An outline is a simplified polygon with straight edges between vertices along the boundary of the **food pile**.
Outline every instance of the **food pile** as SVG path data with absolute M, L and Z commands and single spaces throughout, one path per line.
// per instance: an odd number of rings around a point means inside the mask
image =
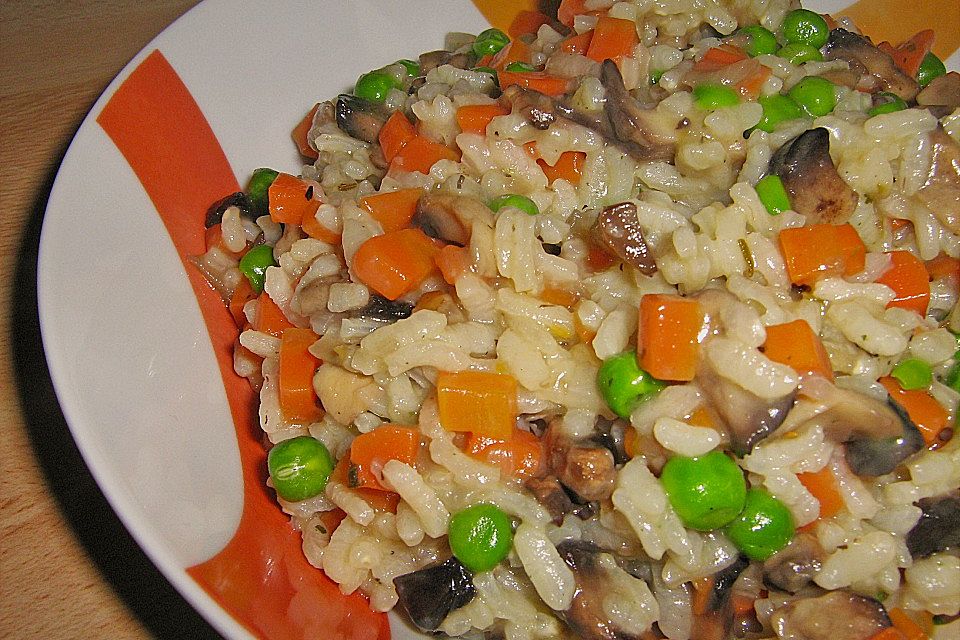
M 823 640 L 898 640 L 955 634 L 960 601 L 960 445 L 954 436 L 960 391 L 960 74 L 946 71 L 926 31 L 903 43 L 874 43 L 852 24 L 808 11 L 787 0 L 729 2 L 562 0 L 556 16 L 522 11 L 508 33 L 449 34 L 446 47 L 363 74 L 351 91 L 312 108 L 292 134 L 306 163 L 298 175 L 258 168 L 246 189 L 213 204 L 207 216 L 207 252 L 195 260 L 241 327 L 234 368 L 260 392 L 259 418 L 269 446 L 269 483 L 302 538 L 305 556 L 348 593 L 361 590 L 378 612 L 397 608 L 422 631 L 477 638 L 769 638 Z

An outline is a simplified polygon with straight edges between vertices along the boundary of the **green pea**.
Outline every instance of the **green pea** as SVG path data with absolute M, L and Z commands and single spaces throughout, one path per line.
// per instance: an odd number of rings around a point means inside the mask
M 269 211 L 268 192 L 271 185 L 278 175 L 277 171 L 267 168 L 257 168 L 253 173 L 247 187 L 247 194 L 250 200 L 254 213 L 258 217 L 264 215 L 268 215 Z
M 819 49 L 810 45 L 801 43 L 789 43 L 777 51 L 778 56 L 787 60 L 794 65 L 799 65 L 809 61 L 823 61 L 823 56 Z
M 797 9 L 787 14 L 782 25 L 782 32 L 785 39 L 789 42 L 806 44 L 819 49 L 827 43 L 829 36 L 829 29 L 827 23 L 821 15 L 807 9 Z
M 890 113 L 906 109 L 908 105 L 904 100 L 895 94 L 888 92 L 880 92 L 874 96 L 874 106 L 867 110 L 868 115 L 872 117 L 881 114 Z
M 448 541 L 454 556 L 468 569 L 474 572 L 490 570 L 506 557 L 512 546 L 513 536 L 509 516 L 493 504 L 479 503 L 470 506 L 451 517 L 448 530 Z
M 960 393 L 960 361 L 957 361 L 951 368 L 944 379 L 944 384 L 956 392 Z
M 755 187 L 756 191 L 761 202 L 767 210 L 770 215 L 777 215 L 791 208 L 789 196 L 780 177 L 772 174 L 766 176 L 759 180 Z
M 488 55 L 494 55 L 510 42 L 509 36 L 497 28 L 491 28 L 479 33 L 472 46 L 472 50 L 476 56 L 481 57 Z
M 494 199 L 490 202 L 489 207 L 493 212 L 498 212 L 505 207 L 513 207 L 525 212 L 529 215 L 534 216 L 540 214 L 539 209 L 535 202 L 529 198 L 525 196 L 517 194 L 507 194 Z
M 764 27 L 758 24 L 754 24 L 743 28 L 737 32 L 747 36 L 747 43 L 745 50 L 752 58 L 763 54 L 772 54 L 777 51 L 778 45 L 776 37 L 773 33 Z
M 239 268 L 241 272 L 249 281 L 254 292 L 259 294 L 263 291 L 265 279 L 265 274 L 268 267 L 278 265 L 273 255 L 273 249 L 270 245 L 262 244 L 250 249 L 239 261 Z
M 763 489 L 750 489 L 747 493 L 743 510 L 729 525 L 726 530 L 728 536 L 738 549 L 750 558 L 759 561 L 765 560 L 788 544 L 794 536 L 795 528 L 793 517 L 786 505 Z
M 686 526 L 701 531 L 709 531 L 723 526 L 734 520 L 744 507 L 746 492 L 746 484 L 742 471 L 731 458 L 719 451 L 713 451 L 705 455 L 694 458 L 679 456 L 670 459 L 663 468 L 660 479 L 672 506 Z
M 787 95 L 791 98 L 805 111 L 813 117 L 823 116 L 833 111 L 836 105 L 835 85 L 824 78 L 817 76 L 807 76 L 789 90 Z
M 650 84 L 653 85 L 658 84 L 660 80 L 665 72 L 665 70 L 652 70 L 649 75 Z
M 929 387 L 933 380 L 933 374 L 931 366 L 924 361 L 916 358 L 908 358 L 898 363 L 891 371 L 891 376 L 898 380 L 903 388 L 907 390 L 923 389 Z
M 421 69 L 420 64 L 416 61 L 408 59 L 402 59 L 397 61 L 397 63 L 402 65 L 406 70 L 407 76 L 412 77 L 416 77 L 420 75 Z
M 280 497 L 289 501 L 301 501 L 322 493 L 334 468 L 333 458 L 323 443 L 310 436 L 299 436 L 278 443 L 269 451 L 267 463 L 270 476 L 275 489 Z
M 509 64 L 504 69 L 509 72 L 527 72 L 536 71 L 537 69 L 535 66 L 529 63 L 520 61 L 516 61 Z
M 356 96 L 376 103 L 383 103 L 392 89 L 399 88 L 400 84 L 396 78 L 389 74 L 382 71 L 372 71 L 360 76 L 355 86 L 354 92 Z
M 655 395 L 664 388 L 664 384 L 639 367 L 636 351 L 628 351 L 606 359 L 599 369 L 597 377 L 597 385 L 605 402 L 614 413 L 623 418 L 628 418 L 637 405 Z
M 787 96 L 779 94 L 775 94 L 768 96 L 761 96 L 758 100 L 759 104 L 763 107 L 763 114 L 761 119 L 755 128 L 768 132 L 772 132 L 779 123 L 800 118 L 804 116 L 804 112 L 796 102 L 791 98 Z
M 928 52 L 921 62 L 917 76 L 917 81 L 921 87 L 926 87 L 933 79 L 946 74 L 946 69 L 944 64 L 933 52 Z
M 708 111 L 712 111 L 722 107 L 736 106 L 739 102 L 739 97 L 733 89 L 722 85 L 708 83 L 704 83 L 696 86 L 693 91 L 693 95 L 697 106 L 702 109 Z

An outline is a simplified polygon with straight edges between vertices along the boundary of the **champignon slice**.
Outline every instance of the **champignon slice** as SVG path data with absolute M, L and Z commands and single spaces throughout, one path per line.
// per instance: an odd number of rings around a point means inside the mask
M 798 534 L 789 545 L 764 561 L 762 569 L 764 582 L 767 586 L 790 593 L 796 593 L 809 584 L 815 575 L 819 572 L 824 555 L 824 551 L 815 537 L 809 534 Z
M 248 196 L 243 192 L 236 192 L 225 197 L 211 205 L 208 210 L 205 217 L 205 228 L 209 228 L 222 222 L 223 214 L 231 207 L 238 207 L 241 217 L 249 219 L 254 219 L 253 206 Z
M 387 115 L 383 114 L 373 103 L 358 97 L 342 93 L 337 100 L 335 110 L 336 121 L 339 128 L 352 137 L 368 143 L 377 143 L 380 130 L 387 119 Z
M 493 215 L 490 209 L 475 199 L 463 196 L 447 194 L 433 194 L 427 193 L 419 199 L 412 222 L 413 226 L 420 228 L 428 236 L 462 247 L 469 243 L 473 221 L 479 221 L 488 226 L 493 226 Z
M 890 473 L 899 463 L 922 448 L 924 444 L 922 436 L 905 411 L 892 401 L 884 402 L 855 391 L 833 387 L 823 400 L 829 407 L 805 422 L 801 428 L 818 425 L 822 428 L 827 437 L 837 442 L 846 443 L 846 460 L 852 471 L 858 475 L 875 476 Z
M 651 250 L 645 240 L 638 218 L 636 205 L 630 201 L 617 204 L 611 205 L 602 210 L 592 229 L 593 238 L 603 247 L 628 264 L 636 268 L 646 275 L 653 275 L 658 269 Z
M 577 504 L 555 476 L 550 475 L 543 478 L 532 478 L 526 481 L 525 486 L 547 510 L 555 524 L 560 525 L 567 513 L 572 514 L 582 519 L 587 519 L 595 514 L 595 510 L 591 504 Z
M 774 611 L 771 617 L 771 625 L 781 640 L 867 640 L 884 628 L 892 625 L 882 604 L 876 600 L 841 590 L 831 592 L 816 598 L 807 598 L 796 600 Z
M 922 511 L 920 519 L 907 535 L 906 543 L 909 551 L 914 558 L 922 558 L 951 547 L 960 546 L 960 495 L 954 493 L 942 496 L 921 499 L 918 504 Z
M 397 301 L 392 301 L 376 294 L 371 294 L 370 299 L 367 305 L 356 312 L 356 316 L 391 322 L 407 318 L 412 314 L 414 306 L 408 303 Z
M 673 159 L 675 139 L 671 132 L 665 131 L 652 117 L 652 110 L 643 108 L 625 87 L 621 73 L 613 60 L 605 60 L 601 65 L 600 80 L 606 91 L 604 110 L 611 123 L 615 137 L 629 154 L 638 160 L 645 161 L 667 161 Z
M 443 563 L 432 565 L 411 573 L 396 577 L 394 581 L 399 598 L 398 602 L 416 626 L 425 631 L 435 631 L 450 612 L 467 604 L 472 600 L 476 593 L 471 574 L 456 558 L 452 557 Z
M 509 104 L 513 113 L 518 113 L 524 116 L 533 127 L 539 130 L 545 130 L 557 120 L 556 104 L 550 97 L 537 91 L 522 88 L 518 85 L 511 85 L 504 92 L 501 97 L 503 101 Z
M 916 100 L 918 105 L 938 110 L 942 113 L 935 113 L 939 118 L 960 107 L 960 73 L 952 71 L 936 78 L 926 87 L 918 93 Z
M 616 477 L 616 468 L 612 452 L 605 448 L 575 442 L 570 438 L 561 433 L 558 422 L 553 420 L 544 435 L 545 450 L 549 452 L 547 463 L 548 472 L 553 473 L 564 487 L 584 501 L 605 500 L 612 494 Z
M 859 196 L 839 175 L 829 153 L 829 132 L 822 127 L 807 131 L 782 146 L 771 159 L 769 172 L 780 177 L 790 197 L 791 207 L 796 211 L 806 216 L 809 224 L 841 224 L 847 221 L 857 206 Z
M 832 30 L 824 50 L 824 57 L 828 60 L 844 60 L 857 70 L 862 69 L 867 76 L 864 88 L 872 92 L 887 91 L 894 93 L 906 101 L 912 101 L 917 95 L 919 87 L 916 81 L 908 76 L 896 66 L 891 56 L 874 46 L 868 38 L 843 29 L 838 28 Z
M 593 436 L 591 440 L 597 444 L 610 450 L 614 458 L 615 464 L 620 465 L 624 464 L 630 460 L 625 448 L 625 431 L 627 424 L 622 420 L 615 420 L 611 421 L 599 416 L 596 423 L 597 435 Z
M 943 130 L 941 125 L 930 134 L 932 149 L 932 157 L 926 180 L 914 196 L 921 202 L 936 216 L 941 223 L 954 233 L 960 233 L 960 145 Z
M 456 53 L 445 50 L 436 50 L 419 55 L 420 73 L 423 77 L 430 71 L 440 66 L 447 64 L 462 69 L 467 69 L 471 67 L 473 61 L 471 55 L 464 53 Z

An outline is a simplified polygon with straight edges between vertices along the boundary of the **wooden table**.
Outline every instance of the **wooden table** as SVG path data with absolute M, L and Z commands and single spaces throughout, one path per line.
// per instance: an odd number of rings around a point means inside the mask
M 6 0 L 0 3 L 0 200 L 3 321 L 0 343 L 0 435 L 3 446 L 0 487 L 0 638 L 216 638 L 214 632 L 157 571 L 113 514 L 83 463 L 60 412 L 45 365 L 38 326 L 36 295 L 37 248 L 46 198 L 67 145 L 95 99 L 134 54 L 167 25 L 195 4 L 197 0 L 152 0 L 148 3 L 118 0 Z

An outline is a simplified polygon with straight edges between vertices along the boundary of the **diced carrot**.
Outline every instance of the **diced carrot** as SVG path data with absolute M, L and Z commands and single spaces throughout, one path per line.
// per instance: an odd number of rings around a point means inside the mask
M 575 186 L 578 186 L 581 180 L 586 159 L 586 153 L 574 151 L 567 151 L 562 153 L 554 165 L 549 165 L 542 159 L 537 160 L 538 164 L 541 168 L 546 176 L 550 184 L 559 179 L 563 179 L 569 182 Z
M 726 43 L 709 49 L 694 65 L 692 70 L 706 72 L 715 71 L 734 63 L 747 59 L 749 57 L 742 49 L 732 44 Z
M 436 269 L 434 258 L 439 249 L 434 242 L 419 229 L 402 229 L 368 239 L 358 248 L 352 260 L 352 268 L 358 279 L 380 294 L 391 300 L 395 300 L 417 286 Z
M 894 290 L 896 297 L 887 304 L 887 308 L 897 307 L 912 310 L 918 313 L 922 316 L 926 315 L 930 297 L 930 288 L 929 275 L 923 263 L 909 251 L 893 251 L 889 253 L 892 263 L 891 267 L 875 281 L 889 287 Z
M 869 640 L 906 640 L 905 636 L 897 629 L 892 626 L 885 627 L 869 638 Z
M 799 319 L 787 323 L 768 326 L 766 330 L 766 340 L 763 346 L 763 350 L 766 356 L 776 362 L 788 365 L 801 374 L 815 374 L 832 381 L 834 376 L 828 355 L 819 337 L 805 320 Z
M 311 238 L 317 239 L 332 245 L 338 245 L 341 243 L 342 235 L 320 223 L 315 214 L 313 215 L 306 215 L 301 222 L 301 229 Z
M 523 143 L 522 147 L 527 154 L 534 160 L 539 160 L 540 156 L 536 141 L 530 141 Z
M 631 426 L 627 426 L 624 431 L 624 450 L 627 456 L 632 459 L 639 453 L 639 434 L 635 427 Z
M 863 270 L 865 262 L 866 248 L 856 231 L 850 224 L 836 225 L 822 224 L 791 228 L 780 231 L 778 239 L 790 279 L 793 284 L 812 286 L 817 280 L 825 277 L 842 275 L 847 276 L 853 275 Z
M 446 245 L 435 255 L 435 261 L 445 281 L 450 285 L 454 285 L 459 277 L 472 269 L 472 257 L 469 250 L 463 247 L 458 247 L 454 245 Z
M 390 171 L 397 170 L 429 174 L 431 167 L 437 162 L 445 159 L 457 162 L 461 159 L 458 152 L 444 145 L 418 134 L 407 142 L 394 157 L 390 166 Z
M 358 205 L 369 212 L 380 224 L 384 231 L 388 233 L 408 227 L 415 214 L 417 204 L 423 192 L 422 188 L 409 188 L 375 194 L 363 197 L 358 201 Z
M 910 220 L 899 218 L 891 218 L 890 221 L 891 228 L 894 233 L 897 233 L 906 228 L 912 224 Z
M 897 46 L 891 54 L 896 65 L 907 75 L 911 77 L 916 77 L 923 59 L 931 51 L 934 41 L 934 30 L 927 29 L 918 32 L 908 40 Z
M 543 455 L 541 442 L 536 436 L 525 430 L 514 428 L 513 435 L 510 440 L 506 440 L 470 433 L 467 438 L 464 450 L 470 455 L 491 465 L 499 467 L 504 476 L 512 477 L 527 478 L 535 476 L 539 471 Z
M 703 313 L 698 302 L 693 299 L 664 294 L 648 294 L 641 297 L 639 319 L 639 365 L 654 377 L 662 380 L 679 381 L 689 381 L 694 378 L 697 366 L 699 346 L 698 337 L 703 324 Z
M 946 277 L 952 277 L 960 282 L 960 260 L 941 253 L 935 258 L 926 262 L 925 265 L 931 281 Z
M 616 61 L 633 55 L 634 48 L 639 42 L 636 25 L 632 20 L 628 20 L 603 16 L 598 19 L 589 47 L 585 55 L 589 58 L 599 62 L 609 59 Z
M 702 405 L 696 408 L 686 422 L 691 425 L 710 428 L 714 428 L 717 426 L 713 416 L 710 411 L 706 406 Z
M 494 117 L 510 114 L 510 110 L 496 102 L 492 104 L 486 104 L 466 105 L 459 108 L 456 113 L 456 121 L 462 132 L 467 133 L 474 133 L 482 135 L 486 135 L 486 128 Z
M 716 581 L 714 576 L 711 575 L 693 580 L 692 583 L 694 590 L 691 607 L 693 615 L 701 615 L 707 612 L 710 600 Z
M 348 486 L 383 491 L 388 491 L 380 482 L 383 467 L 389 460 L 397 460 L 411 466 L 415 464 L 420 445 L 420 432 L 415 428 L 393 425 L 382 425 L 372 431 L 359 435 L 352 442 L 349 455 L 351 464 L 349 471 Z
M 589 344 L 596 336 L 596 332 L 584 325 L 580 320 L 579 316 L 574 315 L 574 328 L 580 342 L 584 344 Z
M 328 535 L 333 533 L 346 516 L 345 512 L 338 508 L 332 509 L 334 510 L 322 512 L 319 517 L 320 522 Z
M 566 289 L 551 287 L 546 287 L 540 293 L 538 297 L 544 302 L 549 304 L 571 308 L 577 304 L 580 300 L 580 296 L 577 292 Z
M 759 95 L 764 84 L 772 73 L 772 70 L 768 67 L 758 63 L 757 70 L 751 73 L 737 83 L 736 87 L 739 93 L 743 96 L 754 100 Z
M 307 158 L 316 160 L 319 156 L 318 152 L 309 144 L 307 136 L 317 112 L 322 104 L 317 103 L 305 116 L 301 122 L 292 130 L 292 137 L 301 155 Z
M 285 330 L 295 326 L 288 320 L 281 309 L 265 291 L 259 295 L 253 326 L 255 330 L 263 332 L 279 338 Z
M 532 49 L 527 43 L 519 39 L 514 39 L 500 50 L 491 60 L 489 66 L 496 70 L 501 70 L 506 68 L 510 64 L 516 62 L 529 63 L 532 56 Z
M 946 409 L 924 389 L 905 390 L 895 378 L 886 376 L 877 380 L 885 387 L 892 399 L 906 411 L 912 422 L 916 425 L 923 437 L 925 443 L 928 447 L 940 443 L 940 435 L 948 425 L 949 416 Z
M 375 489 L 356 487 L 350 487 L 351 474 L 353 470 L 349 453 L 340 459 L 331 475 L 331 481 L 335 481 L 344 486 L 346 490 L 362 499 L 377 512 L 387 512 L 396 513 L 396 509 L 400 499 L 398 494 L 381 489 Z
M 532 89 L 549 96 L 557 97 L 566 93 L 570 86 L 570 80 L 562 77 L 551 75 L 541 71 L 521 72 L 512 72 L 504 70 L 498 70 L 498 78 L 501 89 L 505 89 L 512 85 L 517 85 L 528 89 Z
M 896 628 L 905 636 L 906 640 L 926 640 L 930 637 L 925 630 L 913 620 L 907 612 L 900 608 L 894 607 L 887 611 L 889 617 L 894 627 Z
M 401 111 L 395 111 L 387 120 L 381 128 L 378 137 L 384 156 L 388 163 L 392 161 L 406 144 L 417 135 L 415 127 Z
M 512 438 L 517 416 L 517 382 L 511 375 L 467 370 L 459 372 L 440 372 L 437 381 L 437 397 L 440 420 L 443 427 L 448 431 L 472 433 L 508 441 Z
M 518 12 L 508 29 L 508 35 L 514 39 L 526 34 L 536 34 L 539 29 L 542 25 L 550 23 L 550 18 L 546 15 L 538 11 L 523 10 Z
M 734 612 L 736 616 L 742 616 L 750 613 L 755 612 L 755 599 L 743 593 L 735 593 L 731 595 L 730 599 Z
M 576 34 L 569 37 L 560 42 L 559 46 L 559 50 L 566 53 L 573 53 L 581 55 L 586 55 L 591 43 L 594 33 L 592 29 L 580 34 Z
M 586 14 L 585 0 L 561 0 L 557 10 L 557 19 L 563 24 L 571 28 L 574 24 L 574 19 L 576 15 Z
M 239 281 L 232 294 L 228 305 L 231 315 L 238 327 L 242 327 L 247 324 L 247 320 L 243 310 L 245 304 L 256 297 L 248 278 L 244 277 Z
M 278 379 L 279 402 L 282 413 L 286 419 L 298 422 L 316 422 L 324 416 L 313 386 L 313 377 L 321 362 L 317 357 L 310 353 L 308 349 L 319 337 L 310 330 L 293 327 L 283 330 L 280 341 Z
M 308 181 L 286 173 L 279 173 L 268 189 L 269 215 L 273 221 L 279 223 L 300 225 L 304 217 L 315 215 L 321 203 L 322 192 L 318 184 L 312 181 Z
M 819 471 L 800 473 L 796 475 L 801 484 L 819 501 L 819 518 L 822 519 L 831 517 L 837 514 L 845 505 L 843 498 L 839 491 L 837 479 L 829 467 L 825 467 Z
M 595 272 L 602 271 L 610 267 L 618 260 L 606 250 L 601 247 L 591 243 L 589 249 L 586 261 L 589 268 Z

